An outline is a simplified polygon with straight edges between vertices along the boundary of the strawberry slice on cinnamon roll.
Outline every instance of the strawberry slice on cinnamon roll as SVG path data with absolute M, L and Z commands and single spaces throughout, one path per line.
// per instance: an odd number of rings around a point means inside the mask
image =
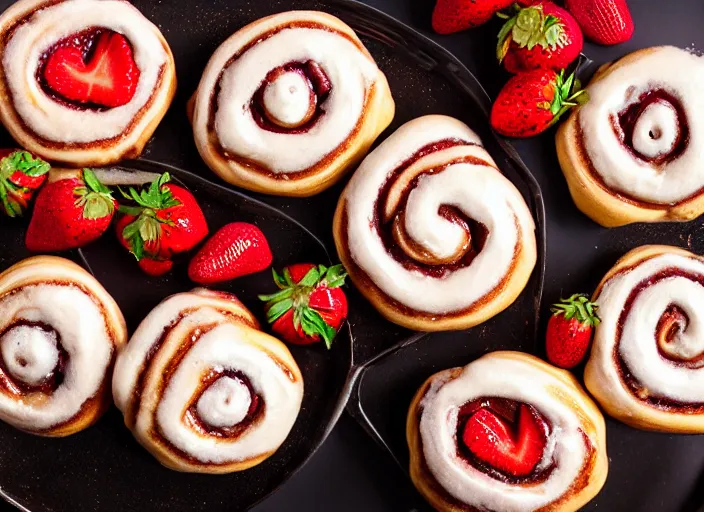
M 704 316 L 701 308 L 704 303 L 704 259 L 685 250 L 668 246 L 644 246 L 631 251 L 621 258 L 603 279 L 594 295 L 594 301 L 598 304 L 601 322 L 596 329 L 592 351 L 585 370 L 585 384 L 590 392 L 610 415 L 634 427 L 665 432 L 704 433 Z
M 640 50 L 601 68 L 586 89 L 590 100 L 574 112 L 558 131 L 556 139 L 559 160 L 573 198 L 579 209 L 604 227 L 612 227 L 639 222 L 685 221 L 698 217 L 704 210 L 704 125 L 699 114 L 704 108 L 701 90 L 704 85 L 704 58 L 679 48 L 664 46 Z
M 166 299 L 148 314 L 117 358 L 113 380 L 114 401 L 124 415 L 125 422 L 139 442 L 165 466 L 178 471 L 204 473 L 226 473 L 248 469 L 270 457 L 286 439 L 298 415 L 303 397 L 303 379 L 294 359 L 283 343 L 259 330 L 256 319 L 233 295 L 200 289 L 177 294 Z
M 54 256 L 37 256 L 22 261 L 0 274 L 0 419 L 26 432 L 51 437 L 66 436 L 87 428 L 97 420 L 111 403 L 110 379 L 116 351 L 126 342 L 127 334 L 124 319 L 116 303 L 92 275 L 71 261 Z
M 100 166 L 139 156 L 168 108 L 175 93 L 176 81 L 173 55 L 160 31 L 128 2 L 120 0 L 20 0 L 5 11 L 0 18 L 0 119 L 11 134 L 23 147 L 46 159 L 78 167 Z
M 535 225 L 529 209 L 519 191 L 499 170 L 475 133 L 458 120 L 443 116 L 426 116 L 405 124 L 368 156 L 355 173 L 340 198 L 334 220 L 334 234 L 338 253 L 355 285 L 388 320 L 409 328 L 428 331 L 463 329 L 476 325 L 501 312 L 514 301 L 525 287 L 536 262 Z
M 261 19 L 239 30 L 219 47 L 210 60 L 189 106 L 196 145 L 206 164 L 225 181 L 247 189 L 269 194 L 289 196 L 311 196 L 329 187 L 362 158 L 374 141 L 392 120 L 395 108 L 386 78 L 353 30 L 337 18 L 321 12 L 293 11 Z
M 410 475 L 417 489 L 437 511 L 446 512 L 485 510 L 508 512 L 550 511 L 574 511 L 586 504 L 599 492 L 606 479 L 608 468 L 605 439 L 605 423 L 602 414 L 570 373 L 552 366 L 532 356 L 516 352 L 495 352 L 486 355 L 464 367 L 442 371 L 430 377 L 417 392 L 408 411 L 406 435 L 410 452 Z

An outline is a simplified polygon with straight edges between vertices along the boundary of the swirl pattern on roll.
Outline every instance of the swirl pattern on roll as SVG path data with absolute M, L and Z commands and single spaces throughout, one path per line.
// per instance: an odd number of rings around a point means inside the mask
M 0 274 L 0 419 L 24 431 L 45 436 L 65 436 L 83 429 L 96 421 L 110 404 L 110 378 L 116 349 L 125 343 L 127 335 L 123 316 L 114 301 L 93 277 L 77 265 L 63 258 L 42 256 L 24 260 Z
M 675 204 L 701 192 L 704 187 L 704 157 L 701 150 L 704 140 L 704 124 L 696 114 L 704 109 L 704 100 L 700 92 L 704 79 L 704 59 L 686 51 L 673 47 L 654 48 L 646 57 L 614 70 L 588 87 L 590 100 L 578 111 L 585 151 L 591 162 L 593 170 L 608 186 L 617 192 L 640 201 L 666 205 Z
M 297 11 L 275 15 L 258 21 L 237 32 L 220 46 L 209 62 L 191 104 L 194 135 L 200 153 L 213 170 L 226 180 L 246 188 L 277 194 L 306 195 L 332 185 L 343 171 L 364 152 L 391 120 L 394 108 L 387 81 L 364 46 L 351 29 L 338 19 L 324 13 L 308 11 Z
M 169 297 L 148 314 L 117 359 L 113 381 L 113 393 L 116 404 L 125 416 L 125 422 L 140 443 L 167 467 L 185 472 L 222 473 L 244 470 L 261 462 L 274 453 L 287 437 L 297 417 L 303 397 L 303 383 L 300 371 L 287 348 L 279 341 L 260 331 L 252 314 L 232 295 L 200 289 Z
M 536 261 L 535 225 L 530 212 L 522 196 L 512 183 L 502 175 L 474 132 L 461 122 L 445 116 L 429 116 L 414 120 L 403 126 L 366 158 L 354 175 L 341 197 L 335 217 L 335 239 L 339 254 L 356 285 L 388 319 L 404 325 L 425 330 L 469 327 L 496 314 L 512 303 L 525 286 Z
M 171 52 L 159 30 L 129 3 L 121 0 L 67 0 L 56 2 L 44 0 L 20 0 L 0 16 L 0 30 L 5 38 L 2 44 L 2 94 L 8 101 L 0 109 L 4 124 L 23 145 L 46 158 L 70 162 L 114 161 L 122 155 L 137 156 L 168 107 L 175 91 L 175 72 Z M 126 37 L 139 73 L 134 94 L 126 104 L 110 108 L 97 105 L 69 103 L 47 88 L 42 77 L 43 67 L 51 53 L 72 41 L 108 31 Z
M 588 388 L 609 413 L 629 424 L 655 430 L 704 432 L 704 320 L 701 309 L 704 298 L 704 260 L 682 249 L 664 246 L 644 246 L 625 255 L 602 281 L 595 295 L 601 322 L 596 330 L 592 352 L 586 368 L 585 381 Z
M 442 371 L 429 378 L 416 394 L 408 416 L 407 432 L 411 457 L 411 476 L 418 489 L 437 510 L 498 510 L 512 512 L 543 510 L 577 510 L 597 494 L 606 479 L 608 461 L 605 449 L 605 426 L 603 416 L 571 375 L 529 355 L 515 352 L 495 352 L 484 356 L 465 367 Z M 502 418 L 527 411 L 540 426 L 544 436 L 543 449 L 534 468 L 520 477 L 510 475 L 476 458 L 463 446 L 463 428 L 473 415 L 496 410 Z M 519 433 L 515 443 L 522 442 Z

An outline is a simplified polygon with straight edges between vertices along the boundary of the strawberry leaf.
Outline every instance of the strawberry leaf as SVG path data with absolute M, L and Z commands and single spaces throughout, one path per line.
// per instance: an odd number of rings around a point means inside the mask
M 595 327 L 599 325 L 600 320 L 597 314 L 598 304 L 591 302 L 584 294 L 575 294 L 567 299 L 563 299 L 558 303 L 554 304 L 551 310 L 554 316 L 563 315 L 565 319 L 569 320 L 574 318 L 583 325 L 590 327 Z
M 102 184 L 92 170 L 88 168 L 84 168 L 82 172 L 83 174 L 83 179 L 86 184 L 91 191 L 103 194 L 106 194 L 111 196 L 111 192 L 109 188 Z
M 50 169 L 50 165 L 42 159 L 35 157 L 30 153 L 26 151 L 15 151 L 1 160 L 0 165 L 0 176 L 3 180 L 9 178 L 14 172 L 18 171 L 29 177 L 38 177 L 47 173 Z
M 273 305 L 267 309 L 266 315 L 268 323 L 273 323 L 287 312 L 293 307 L 293 300 L 290 298 L 288 298 L 272 304 Z
M 85 186 L 79 186 L 74 189 L 74 193 L 77 197 L 74 203 L 76 207 L 82 208 L 82 214 L 84 219 L 99 219 L 114 215 L 115 206 L 111 191 L 99 181 L 91 169 L 84 168 L 81 175 Z
M 273 294 L 265 295 L 258 295 L 258 299 L 265 302 L 277 302 L 284 299 L 289 298 L 293 295 L 294 289 L 292 288 L 284 288 Z
M 344 267 L 340 264 L 329 267 L 325 273 L 324 280 L 328 288 L 336 288 L 340 287 L 344 285 L 347 274 Z
M 299 282 L 298 285 L 304 287 L 312 287 L 318 284 L 321 276 L 318 267 L 311 268 Z
M 278 288 L 282 289 L 286 288 L 288 284 L 283 276 L 278 273 L 274 268 L 272 268 L 272 272 L 274 281 Z
M 305 334 L 312 337 L 318 335 L 324 339 L 327 349 L 330 349 L 334 338 L 337 333 L 322 317 L 318 312 L 309 307 L 302 308 L 301 322 L 301 326 Z

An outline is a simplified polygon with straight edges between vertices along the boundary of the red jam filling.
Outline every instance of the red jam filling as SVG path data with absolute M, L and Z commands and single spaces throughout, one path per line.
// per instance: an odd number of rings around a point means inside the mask
M 0 357 L 0 389 L 4 389 L 12 394 L 19 395 L 36 392 L 40 392 L 48 394 L 56 390 L 64 382 L 66 367 L 69 359 L 69 355 L 62 345 L 59 333 L 49 325 L 42 322 L 32 322 L 25 320 L 19 320 L 14 323 L 6 327 L 6 329 L 0 333 L 0 339 L 10 330 L 20 326 L 26 326 L 46 332 L 48 337 L 53 335 L 57 341 L 58 361 L 54 369 L 38 384 L 32 385 L 14 378 L 8 370 L 4 361 Z
M 121 34 L 102 27 L 92 27 L 60 40 L 44 52 L 40 59 L 35 78 L 45 93 L 59 103 L 78 110 L 92 110 L 101 111 L 121 106 L 130 102 L 135 94 L 140 75 L 140 72 L 134 60 L 133 49 L 128 40 Z
M 186 412 L 186 420 L 193 426 L 205 434 L 226 438 L 236 438 L 244 432 L 262 416 L 265 406 L 263 398 L 257 394 L 250 380 L 243 372 L 237 370 L 228 369 L 218 372 L 213 372 L 209 377 L 207 382 Z M 239 382 L 245 386 L 249 392 L 250 398 L 250 406 L 244 419 L 237 424 L 225 427 L 216 427 L 207 423 L 200 418 L 197 411 L 197 406 L 198 400 L 203 393 L 218 380 L 224 377 L 228 377 Z
M 399 213 L 387 222 L 383 222 L 385 204 L 390 190 L 398 176 L 420 159 L 432 153 L 461 145 L 468 145 L 472 143 L 456 139 L 447 139 L 430 144 L 422 148 L 401 164 L 391 173 L 382 188 L 376 202 L 373 223 L 390 255 L 408 270 L 417 271 L 431 277 L 440 278 L 459 269 L 469 266 L 483 248 L 490 232 L 485 225 L 470 218 L 457 208 L 444 205 L 440 207 L 438 214 L 457 225 L 467 232 L 469 242 L 465 248 L 464 254 L 456 262 L 434 265 L 421 262 L 414 259 L 403 250 L 394 239 L 393 231 L 394 219 L 403 213 Z M 411 192 L 417 185 L 421 177 L 445 170 L 441 168 L 431 170 L 420 174 L 410 182 L 403 193 L 397 211 L 404 212 Z
M 686 148 L 689 138 L 689 128 L 685 111 L 680 101 L 672 94 L 662 89 L 654 89 L 641 95 L 639 99 L 618 114 L 618 125 L 622 134 L 622 140 L 625 146 L 641 160 L 658 164 L 674 160 L 682 154 Z M 648 107 L 657 102 L 661 102 L 672 106 L 677 115 L 679 131 L 671 152 L 654 158 L 638 153 L 633 146 L 633 138 L 634 130 L 638 120 Z M 655 137 L 656 133 L 650 136 Z
M 546 464 L 543 460 L 551 428 L 546 418 L 533 406 L 507 399 L 488 397 L 471 401 L 460 407 L 456 432 L 458 456 L 462 457 L 467 463 L 498 480 L 510 483 L 536 483 L 547 479 L 554 466 L 551 460 Z
M 307 132 L 315 126 L 324 113 L 322 106 L 329 96 L 332 89 L 332 85 L 325 71 L 314 61 L 305 62 L 290 62 L 274 69 L 269 72 L 253 96 L 250 107 L 255 121 L 261 129 L 277 133 L 299 134 Z M 286 127 L 276 123 L 267 112 L 264 102 L 264 93 L 267 87 L 277 79 L 282 73 L 296 73 L 302 76 L 310 91 L 312 112 L 303 124 L 293 127 Z

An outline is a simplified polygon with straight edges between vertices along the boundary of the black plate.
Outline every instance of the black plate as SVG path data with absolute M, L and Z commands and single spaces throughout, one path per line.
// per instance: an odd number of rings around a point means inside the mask
M 353 345 L 350 332 L 343 333 L 330 354 L 319 348 L 292 349 L 305 377 L 306 391 L 302 412 L 288 440 L 275 456 L 256 468 L 237 474 L 217 477 L 179 474 L 162 468 L 147 452 L 137 445 L 114 407 L 95 427 L 64 440 L 49 440 L 23 434 L 0 424 L 0 494 L 25 510 L 236 510 L 248 508 L 272 492 L 300 467 L 323 441 L 339 415 L 361 364 L 412 333 L 383 320 L 355 290 L 349 289 L 350 323 L 356 337 Z M 166 163 L 198 173 L 168 169 L 194 191 L 208 217 L 211 231 L 230 220 L 249 220 L 260 226 L 269 238 L 278 266 L 298 260 L 327 260 L 324 246 L 332 247 L 331 218 L 343 183 L 311 199 L 288 199 L 250 194 L 246 196 L 198 177 L 216 180 L 199 158 L 185 113 L 185 103 L 195 88 L 205 64 L 216 47 L 233 32 L 255 19 L 291 8 L 291 1 L 275 0 L 255 2 L 216 0 L 157 2 L 140 0 L 132 2 L 160 26 L 176 57 L 179 85 L 176 100 L 143 156 L 163 164 L 143 160 L 127 163 L 126 167 L 161 171 Z M 511 147 L 495 139 L 488 127 L 486 96 L 476 80 L 450 55 L 391 18 L 357 2 L 342 0 L 327 1 L 296 1 L 297 9 L 319 9 L 337 15 L 356 29 L 388 77 L 397 105 L 397 115 L 386 135 L 406 121 L 425 114 L 442 113 L 462 119 L 478 132 L 502 170 L 515 182 L 531 206 L 538 223 L 540 261 L 527 291 L 498 321 L 479 328 L 466 337 L 466 343 L 476 343 L 475 337 L 512 336 L 528 350 L 536 328 L 536 313 L 542 287 L 545 255 L 544 212 L 539 188 Z M 110 235 L 94 245 L 68 256 L 86 263 L 121 305 L 132 329 L 154 305 L 169 294 L 191 288 L 182 265 L 167 279 L 146 279 Z M 28 255 L 22 248 L 23 224 L 14 222 L 3 230 L 6 242 L 0 250 L 0 269 Z M 236 281 L 229 287 L 257 312 L 254 295 L 271 282 L 265 273 Z M 308 226 L 310 232 L 285 215 L 290 214 Z M 11 144 L 7 133 L 0 134 L 0 144 Z M 258 198 L 281 210 L 275 212 Z M 0 0 L 0 9 L 12 3 Z M 449 344 L 439 352 L 454 349 Z

